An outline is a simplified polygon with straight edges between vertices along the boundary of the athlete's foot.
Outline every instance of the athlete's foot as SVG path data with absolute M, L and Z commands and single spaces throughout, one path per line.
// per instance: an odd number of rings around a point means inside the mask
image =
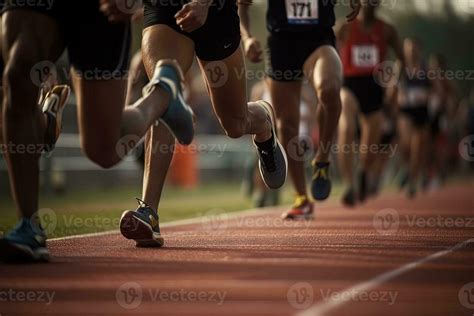
M 415 184 L 410 183 L 408 187 L 407 193 L 407 197 L 410 199 L 414 199 L 415 198 L 417 193 L 417 189 Z
M 354 188 L 351 187 L 347 189 L 343 195 L 342 200 L 343 205 L 347 207 L 354 207 L 356 204 L 356 196 Z
M 159 225 L 159 220 L 158 213 L 140 199 L 137 199 L 139 206 L 135 211 L 125 211 L 122 215 L 120 222 L 120 231 L 125 238 L 135 240 L 137 247 L 160 247 L 164 245 L 164 240 L 161 235 Z
M 367 173 L 363 171 L 360 171 L 358 176 L 358 180 L 359 198 L 360 202 L 365 202 L 367 198 L 368 190 L 367 177 Z
M 318 201 L 322 201 L 327 199 L 330 195 L 332 187 L 331 179 L 330 181 L 329 176 L 329 170 L 330 162 L 319 162 L 313 161 L 313 174 L 311 186 L 311 191 L 314 199 Z
M 282 214 L 282 218 L 286 220 L 309 220 L 314 218 L 314 205 L 309 200 L 307 196 L 303 195 L 301 196 L 297 196 L 296 200 L 291 209 L 286 212 Z
M 61 133 L 62 127 L 62 114 L 70 94 L 70 87 L 66 85 L 57 85 L 52 88 L 45 96 L 41 98 L 41 102 L 42 112 L 46 115 L 47 121 L 46 129 L 44 137 L 44 150 L 48 152 L 52 151 Z
M 169 102 L 166 110 L 159 120 L 162 123 L 167 127 L 178 142 L 184 145 L 190 145 L 194 137 L 194 114 L 192 109 L 184 100 L 182 90 L 182 83 L 184 79 L 180 66 L 175 60 L 161 60 L 156 65 L 153 77 L 143 90 L 143 96 L 147 97 L 158 87 L 163 88 L 169 95 Z
M 402 189 L 405 188 L 409 182 L 409 176 L 408 172 L 403 172 L 400 178 L 399 186 L 400 190 L 404 190 Z
M 264 142 L 254 142 L 256 146 L 259 158 L 259 169 L 263 180 L 267 187 L 271 189 L 277 189 L 283 186 L 286 180 L 287 176 L 288 163 L 286 154 L 276 135 L 276 118 L 272 107 L 267 102 L 259 101 L 258 103 L 267 111 L 272 127 L 271 134 L 272 134 L 271 138 Z
M 39 225 L 32 225 L 31 220 L 24 218 L 9 232 L 8 232 L 4 238 L 0 239 L 0 260 L 4 262 L 11 263 L 45 262 L 49 261 L 49 253 L 46 246 L 46 235 L 40 230 Z

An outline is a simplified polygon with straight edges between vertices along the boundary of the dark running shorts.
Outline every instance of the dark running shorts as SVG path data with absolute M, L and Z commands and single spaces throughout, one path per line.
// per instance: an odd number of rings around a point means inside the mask
M 407 108 L 409 107 L 404 107 L 400 109 L 400 115 L 404 115 L 410 119 L 415 127 L 418 128 L 423 128 L 429 125 L 429 114 L 427 106 L 418 106 L 420 107 Z
M 206 23 L 196 31 L 189 33 L 182 31 L 176 23 L 174 16 L 181 9 L 183 5 L 189 2 L 184 0 L 144 0 L 144 28 L 161 24 L 169 26 L 177 32 L 188 37 L 194 42 L 196 55 L 200 59 L 206 61 L 215 61 L 222 60 L 232 55 L 240 47 L 240 21 L 237 7 L 236 0 L 215 0 L 209 9 L 208 17 Z
M 384 91 L 382 87 L 376 82 L 373 76 L 363 76 L 359 77 L 346 77 L 344 80 L 344 86 L 348 89 L 355 95 L 358 100 L 361 112 L 365 115 L 367 115 L 382 109 L 384 96 Z
M 129 66 L 131 32 L 129 23 L 109 23 L 107 19 L 99 10 L 99 0 L 81 0 L 77 2 L 69 0 L 36 0 L 32 1 L 18 0 L 6 0 L 2 13 L 14 10 L 29 10 L 49 16 L 58 22 L 61 38 L 57 40 L 62 40 L 67 49 L 70 63 L 85 79 L 106 79 L 120 77 L 125 75 Z
M 276 81 L 301 81 L 304 77 L 304 73 L 303 66 L 307 59 L 319 48 L 326 45 L 335 47 L 335 35 L 333 29 L 329 27 L 310 32 L 272 32 L 268 38 L 268 43 L 267 54 L 268 58 L 267 73 L 270 78 Z

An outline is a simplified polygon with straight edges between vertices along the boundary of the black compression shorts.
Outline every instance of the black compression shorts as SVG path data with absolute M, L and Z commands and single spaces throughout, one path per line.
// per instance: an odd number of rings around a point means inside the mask
M 129 23 L 110 23 L 107 19 L 99 10 L 99 0 L 81 0 L 77 2 L 69 0 L 36 0 L 32 1 L 18 0 L 6 0 L 2 14 L 11 10 L 27 10 L 46 15 L 57 21 L 61 37 L 57 41 L 62 41 L 67 49 L 70 63 L 85 79 L 97 79 L 104 80 L 122 77 L 126 74 L 129 66 L 131 32 Z
M 377 83 L 372 75 L 368 76 L 354 77 L 346 77 L 344 80 L 344 86 L 348 89 L 355 95 L 359 102 L 360 110 L 364 115 L 368 115 L 382 109 L 384 96 L 384 91 L 382 87 Z
M 268 39 L 268 48 L 267 52 L 268 58 L 267 73 L 270 78 L 276 81 L 298 81 L 304 79 L 304 71 L 303 66 L 307 59 L 319 48 L 326 45 L 335 47 L 335 35 L 332 27 L 322 27 L 316 31 L 308 32 L 277 32 L 271 33 Z
M 428 126 L 429 122 L 429 114 L 427 106 L 419 106 L 417 107 L 402 107 L 399 112 L 403 115 L 404 115 L 410 119 L 415 127 L 418 128 L 423 128 Z
M 194 42 L 196 55 L 200 59 L 206 61 L 216 61 L 225 59 L 234 53 L 240 45 L 240 21 L 237 7 L 236 0 L 214 0 L 209 9 L 208 17 L 206 23 L 196 31 L 189 33 L 182 31 L 176 23 L 175 14 L 181 9 L 183 5 L 189 2 L 185 0 L 144 0 L 144 28 L 160 24 L 169 26 L 177 32 L 188 37 Z

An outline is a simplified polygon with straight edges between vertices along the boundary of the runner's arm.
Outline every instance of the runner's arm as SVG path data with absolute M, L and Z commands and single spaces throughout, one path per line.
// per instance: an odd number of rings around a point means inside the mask
M 255 63 L 262 61 L 262 53 L 263 53 L 260 42 L 253 36 L 251 32 L 249 12 L 249 7 L 253 2 L 250 0 L 238 0 L 238 7 L 240 19 L 240 26 L 245 54 L 249 60 Z

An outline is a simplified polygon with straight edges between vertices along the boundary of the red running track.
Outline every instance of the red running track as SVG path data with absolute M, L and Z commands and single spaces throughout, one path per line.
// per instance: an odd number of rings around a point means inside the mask
M 89 315 L 116 314 L 144 315 L 148 314 L 169 315 L 385 315 L 474 315 L 474 265 L 474 183 L 464 183 L 448 187 L 441 191 L 409 201 L 398 195 L 380 198 L 359 208 L 348 210 L 332 203 L 320 204 L 315 221 L 290 223 L 279 220 L 280 210 L 267 210 L 235 217 L 218 214 L 193 222 L 163 228 L 166 244 L 163 249 L 136 249 L 133 243 L 122 238 L 118 233 L 96 236 L 50 241 L 53 263 L 36 265 L 0 265 L 0 316 L 39 314 Z

